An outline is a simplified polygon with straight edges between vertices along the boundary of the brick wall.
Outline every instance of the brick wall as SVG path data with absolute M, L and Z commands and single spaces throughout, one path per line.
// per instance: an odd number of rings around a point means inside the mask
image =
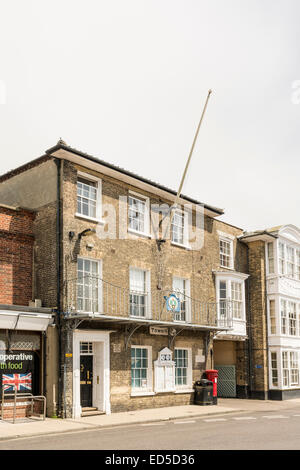
M 249 288 L 250 292 L 249 319 L 251 358 L 251 371 L 252 393 L 254 398 L 266 398 L 268 389 L 268 364 L 267 345 L 266 300 L 265 271 L 265 241 L 256 241 L 249 243 L 249 270 L 250 276 L 249 280 L 250 286 Z
M 28 305 L 29 301 L 32 300 L 32 282 L 33 248 L 34 243 L 33 226 L 35 215 L 31 212 L 23 210 L 15 210 L 0 206 L 0 304 Z

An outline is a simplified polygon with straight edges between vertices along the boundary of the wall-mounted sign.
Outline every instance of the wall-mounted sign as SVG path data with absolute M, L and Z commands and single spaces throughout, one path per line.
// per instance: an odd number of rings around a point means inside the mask
M 168 392 L 175 391 L 175 363 L 172 359 L 172 351 L 167 348 L 165 348 L 159 352 L 158 360 L 154 362 L 155 384 L 155 392 Z
M 163 335 L 167 336 L 168 334 L 168 328 L 162 327 L 157 327 L 151 326 L 149 329 L 149 333 L 153 335 Z
M 72 357 L 72 353 L 67 353 L 66 352 L 65 357 Z
M 165 348 L 159 352 L 158 360 L 160 364 L 165 364 L 167 362 L 171 362 L 172 360 L 172 351 L 170 349 L 166 348 Z
M 120 353 L 121 351 L 121 344 L 119 343 L 114 343 L 112 344 L 113 348 L 113 352 L 116 353 Z
M 181 307 L 180 306 L 180 300 L 175 294 L 171 294 L 167 297 L 168 296 L 164 296 L 164 297 L 166 301 L 166 307 L 167 311 L 178 312 L 180 312 Z

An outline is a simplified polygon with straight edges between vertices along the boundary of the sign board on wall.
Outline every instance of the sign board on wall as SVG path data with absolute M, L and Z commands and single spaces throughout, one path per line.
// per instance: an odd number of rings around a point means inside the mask
M 175 391 L 175 363 L 172 359 L 172 352 L 169 348 L 165 348 L 159 352 L 158 360 L 154 362 L 155 378 L 155 392 L 170 392 Z
M 151 326 L 149 329 L 149 333 L 153 335 L 162 335 L 167 336 L 168 334 L 168 328 L 162 327 L 157 327 Z

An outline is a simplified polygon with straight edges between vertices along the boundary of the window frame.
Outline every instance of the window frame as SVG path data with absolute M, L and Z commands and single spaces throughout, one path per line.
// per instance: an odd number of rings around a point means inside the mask
M 87 261 L 95 263 L 98 265 L 98 298 L 97 300 L 98 308 L 97 312 L 94 312 L 95 313 L 102 313 L 103 306 L 102 305 L 102 281 L 101 283 L 102 275 L 102 260 L 83 257 L 79 256 L 77 259 L 77 273 L 76 294 L 76 309 L 78 312 L 87 313 L 93 313 L 93 312 L 93 310 L 80 310 L 78 307 L 78 286 L 79 286 L 78 282 L 79 276 L 78 261 L 81 260 L 84 262 Z M 89 299 L 88 299 L 93 305 L 93 298 Z M 83 296 L 82 298 L 84 303 L 86 298 Z M 84 289 L 84 283 L 83 285 L 83 291 Z
M 131 370 L 130 380 L 131 396 L 136 396 L 145 395 L 149 394 L 154 395 L 153 390 L 153 375 L 152 352 L 152 346 L 138 345 L 131 345 L 130 352 L 130 361 L 132 357 L 131 353 L 132 349 L 143 349 L 147 350 L 147 379 L 146 377 L 147 382 L 147 386 L 145 387 L 133 387 L 132 384 L 132 362 L 131 365 L 130 372 Z
M 93 175 L 83 172 L 79 171 L 77 172 L 76 189 L 76 209 L 75 216 L 81 218 L 91 221 L 104 224 L 102 217 L 102 179 Z M 82 178 L 88 182 L 96 183 L 96 217 L 94 217 L 78 212 L 78 179 Z
M 233 254 L 234 246 L 234 241 L 235 237 L 229 234 L 224 233 L 218 231 L 219 237 L 219 264 L 221 268 L 223 268 L 233 270 L 234 268 L 234 252 Z M 226 243 L 230 246 L 229 247 L 230 253 L 228 254 L 221 251 L 221 242 Z M 223 264 L 222 261 L 222 256 L 228 257 L 229 261 L 228 266 Z
M 191 323 L 191 318 L 192 308 L 191 304 L 190 287 L 190 279 L 188 279 L 181 277 L 177 276 L 173 276 L 172 281 L 172 290 L 176 295 L 181 293 L 179 290 L 174 287 L 174 280 L 179 280 L 184 282 L 184 292 L 182 292 L 186 299 L 185 304 L 186 309 L 185 312 L 185 318 L 184 320 L 178 319 L 176 319 L 177 312 L 174 313 L 173 321 L 177 323 Z M 181 312 L 178 314 L 181 315 Z
M 175 347 L 174 350 L 175 373 L 175 385 L 176 391 L 181 391 L 188 390 L 192 389 L 193 382 L 192 375 L 192 348 L 184 347 Z M 187 383 L 185 384 L 177 385 L 176 382 L 177 375 L 176 374 L 176 369 L 180 369 L 177 367 L 176 360 L 176 351 L 187 351 L 187 360 L 186 375 L 186 379 Z M 180 367 L 181 370 L 184 367 Z
M 189 226 L 189 213 L 187 210 L 180 208 L 182 207 L 176 207 L 178 208 L 172 210 L 170 215 L 171 219 L 170 224 L 170 240 L 172 245 L 188 249 L 190 249 L 189 238 L 189 234 L 188 230 Z M 179 242 L 174 240 L 173 237 L 174 215 L 178 215 L 179 213 L 183 222 L 182 231 L 182 243 Z
M 151 280 L 150 276 L 151 276 L 150 270 L 148 270 L 134 266 L 130 266 L 129 269 L 129 318 L 146 319 L 152 319 L 151 294 Z M 139 292 L 132 289 L 131 286 L 132 285 L 131 280 L 131 275 L 132 271 L 140 271 L 144 273 L 144 281 L 145 291 L 140 293 L 144 295 L 146 299 L 145 311 L 145 315 L 131 315 L 131 295 L 139 295 Z M 134 291 L 134 294 L 130 293 Z
M 150 228 L 150 198 L 144 195 L 130 190 L 128 193 L 127 202 L 127 229 L 128 233 L 141 236 L 151 237 Z M 144 218 L 143 222 L 144 226 L 144 231 L 137 230 L 129 226 L 129 217 L 130 205 L 129 201 L 131 197 L 131 199 L 135 199 L 138 201 L 143 203 L 145 208 L 144 214 Z
M 218 318 L 222 320 L 221 311 L 221 304 L 220 306 L 221 301 L 227 301 L 231 302 L 232 301 L 236 302 L 236 300 L 232 298 L 232 283 L 241 284 L 241 300 L 237 302 L 239 302 L 241 306 L 241 318 L 234 316 L 234 310 L 232 307 L 232 320 L 235 322 L 246 322 L 246 316 L 245 293 L 245 279 L 234 278 L 232 277 L 224 277 L 220 276 L 217 280 L 217 291 L 218 313 Z M 220 297 L 220 284 L 225 282 L 226 290 L 226 298 Z M 227 309 L 225 313 L 227 315 Z

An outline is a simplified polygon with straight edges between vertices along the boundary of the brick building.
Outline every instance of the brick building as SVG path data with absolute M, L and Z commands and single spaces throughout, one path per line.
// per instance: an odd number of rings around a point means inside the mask
M 77 417 L 91 410 L 110 412 L 190 403 L 193 396 L 193 382 L 201 377 L 205 369 L 218 365 L 225 371 L 227 366 L 233 367 L 234 396 L 244 396 L 248 383 L 246 312 L 247 245 L 237 239 L 244 233 L 241 229 L 217 220 L 224 211 L 182 195 L 171 221 L 169 210 L 177 196 L 174 191 L 74 149 L 60 141 L 41 157 L 1 177 L 0 199 L 7 204 L 23 204 L 35 211 L 33 229 L 36 242 L 34 261 L 34 298 L 40 298 L 44 307 L 57 309 L 56 328 L 48 329 L 47 340 L 51 353 L 47 355 L 47 388 L 48 414 Z
M 17 388 L 18 392 L 25 391 L 37 395 L 44 393 L 44 356 L 45 338 L 43 334 L 52 320 L 51 310 L 39 307 L 37 302 L 33 302 L 33 264 L 34 242 L 33 226 L 35 218 L 35 212 L 16 207 L 5 205 L 0 205 L 0 393 L 4 390 L 8 393 L 13 390 L 11 384 L 15 384 L 15 380 L 18 374 L 28 375 L 26 381 Z
M 299 365 L 300 339 L 300 229 L 292 225 L 284 225 L 261 231 L 246 233 L 239 239 L 248 244 L 249 256 L 250 289 L 249 308 L 249 332 L 250 354 L 249 358 L 251 396 L 256 398 L 281 400 L 300 396 Z

